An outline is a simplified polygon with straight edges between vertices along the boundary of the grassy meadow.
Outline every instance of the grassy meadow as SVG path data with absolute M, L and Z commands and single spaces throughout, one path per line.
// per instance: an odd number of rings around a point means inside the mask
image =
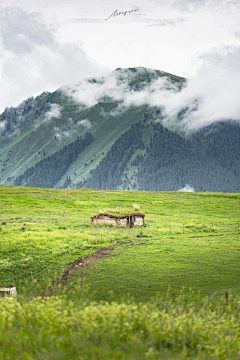
M 240 194 L 165 192 L 104 191 L 84 189 L 80 190 L 64 190 L 0 186 L 0 287 L 17 287 L 17 300 L 2 299 L 0 309 L 0 359 L 128 359 L 238 359 L 240 354 L 239 324 L 240 270 L 240 229 Z M 140 212 L 145 213 L 145 227 L 125 228 L 90 224 L 90 217 L 103 209 L 129 209 L 140 205 Z M 226 306 L 225 292 L 229 292 L 229 306 Z
M 46 281 L 50 284 L 60 279 L 71 263 L 76 262 L 75 267 L 65 284 L 67 286 L 80 280 L 90 286 L 91 292 L 95 292 L 95 300 L 107 300 L 110 288 L 118 298 L 129 292 L 134 298 L 149 299 L 159 292 L 166 292 L 167 285 L 195 288 L 213 291 L 239 287 L 240 266 L 239 261 L 239 251 L 240 195 L 215 193 L 151 192 L 139 192 L 117 191 L 43 189 L 0 186 L 0 230 L 1 237 L 0 250 L 0 286 L 5 287 L 16 286 L 20 294 L 23 288 L 32 288 L 33 283 L 37 282 L 42 291 L 46 289 Z M 136 204 L 140 205 L 140 211 L 145 213 L 145 227 L 125 228 L 90 224 L 90 216 L 98 214 L 101 209 L 128 208 L 133 208 Z M 104 247 L 113 249 L 105 254 L 97 256 L 97 260 L 90 256 Z M 149 237 L 137 238 L 140 233 Z M 89 260 L 84 260 L 88 256 Z

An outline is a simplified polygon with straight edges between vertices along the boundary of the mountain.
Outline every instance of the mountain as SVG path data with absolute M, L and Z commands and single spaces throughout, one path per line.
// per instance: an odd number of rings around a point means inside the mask
M 119 189 L 165 191 L 176 191 L 188 185 L 199 191 L 240 192 L 240 125 L 233 121 L 215 123 L 197 131 L 186 134 L 178 124 L 186 112 L 194 111 L 192 104 L 178 112 L 174 121 L 166 122 L 166 114 L 163 106 L 156 106 L 156 96 L 163 96 L 167 93 L 179 94 L 186 85 L 186 79 L 157 70 L 141 68 L 130 68 L 128 69 L 117 69 L 106 77 L 86 79 L 70 86 L 64 86 L 52 93 L 45 92 L 35 98 L 31 97 L 15 108 L 7 108 L 0 116 L 0 184 L 35 186 L 41 187 L 76 188 L 88 187 L 98 189 Z M 196 98 L 194 106 L 199 106 Z M 155 102 L 151 100 L 155 97 Z

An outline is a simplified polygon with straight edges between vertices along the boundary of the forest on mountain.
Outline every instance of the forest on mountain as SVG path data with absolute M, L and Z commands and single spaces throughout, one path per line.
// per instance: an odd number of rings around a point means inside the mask
M 171 131 L 155 120 L 152 120 L 152 115 L 144 114 L 143 119 L 133 125 L 114 142 L 110 149 L 96 167 L 90 171 L 89 176 L 76 184 L 77 188 L 142 190 L 151 191 L 176 191 L 189 185 L 196 191 L 235 192 L 240 192 L 240 127 L 236 122 L 218 123 L 209 126 L 191 135 L 187 136 L 176 131 Z M 53 154 L 42 159 L 36 165 L 29 168 L 14 180 L 14 185 L 21 185 L 41 187 L 54 187 L 66 173 L 69 167 L 93 140 L 92 134 L 88 132 L 84 138 L 79 137 L 74 141 Z M 72 182 L 71 176 L 67 176 L 60 187 L 65 188 L 75 186 Z M 144 132 L 148 129 L 150 135 L 149 142 L 144 141 Z
M 77 187 L 86 187 L 98 189 L 117 189 L 118 186 L 122 185 L 121 177 L 125 169 L 127 164 L 135 150 L 140 149 L 144 149 L 144 144 L 141 138 L 142 134 L 143 124 L 141 123 L 137 123 L 132 125 L 130 129 L 120 136 L 117 140 L 113 145 L 104 158 L 99 164 L 96 169 L 90 172 L 90 178 L 77 184 Z
M 236 123 L 217 123 L 187 137 L 182 134 L 170 131 L 160 123 L 153 122 L 149 125 L 141 121 L 135 124 L 116 141 L 105 157 L 91 173 L 89 178 L 76 184 L 78 188 L 84 187 L 98 189 L 126 189 L 154 191 L 176 191 L 188 184 L 198 191 L 233 192 L 240 192 L 240 126 Z M 144 145 L 142 138 L 143 129 L 150 126 L 152 135 L 149 145 Z M 137 154 L 133 159 L 133 154 L 137 152 Z
M 169 131 L 160 124 L 155 124 L 153 127 L 155 132 L 153 137 L 147 150 L 147 155 L 138 170 L 138 190 L 171 191 L 175 191 L 189 184 L 197 191 L 240 192 L 240 127 L 236 125 L 226 126 L 223 124 L 218 125 L 218 129 L 215 135 L 208 136 L 206 129 L 186 139 L 175 133 Z
M 87 146 L 90 145 L 93 140 L 92 134 L 88 131 L 83 138 L 81 136 L 71 143 L 65 146 L 61 149 L 53 154 L 39 161 L 36 165 L 29 168 L 21 175 L 16 178 L 14 182 L 16 186 L 24 185 L 32 187 L 45 187 L 52 188 L 61 178 L 66 172 L 69 167 L 76 159 L 79 154 L 84 151 Z M 69 177 L 65 183 L 65 186 L 69 184 Z

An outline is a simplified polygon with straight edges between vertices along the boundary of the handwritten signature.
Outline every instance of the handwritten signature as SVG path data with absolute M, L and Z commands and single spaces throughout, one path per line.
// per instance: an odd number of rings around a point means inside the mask
M 140 9 L 136 9 L 134 10 L 119 12 L 117 11 L 119 10 L 115 10 L 107 19 L 104 20 L 108 20 L 110 17 L 114 16 L 113 17 L 122 15 L 125 16 L 128 14 L 130 14 L 130 13 L 138 11 Z

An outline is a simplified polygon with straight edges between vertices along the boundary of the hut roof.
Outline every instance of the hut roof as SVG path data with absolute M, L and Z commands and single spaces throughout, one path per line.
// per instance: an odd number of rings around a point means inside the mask
M 110 218 L 117 218 L 117 219 L 121 218 L 125 218 L 130 216 L 134 216 L 145 217 L 145 214 L 141 213 L 132 213 L 134 212 L 131 213 L 122 215 L 116 214 L 111 214 L 103 213 L 95 215 L 94 215 L 90 218 L 94 219 L 92 218 L 98 218 L 104 216 L 106 216 Z

